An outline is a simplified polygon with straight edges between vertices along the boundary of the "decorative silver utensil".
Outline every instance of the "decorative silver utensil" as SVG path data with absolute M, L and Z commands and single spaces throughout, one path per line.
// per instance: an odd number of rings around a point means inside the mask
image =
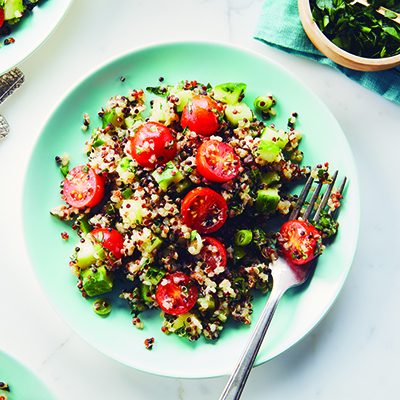
M 19 68 L 15 67 L 15 68 L 0 76 L 0 105 L 19 88 L 23 84 L 25 80 L 25 76 Z M 9 125 L 4 117 L 0 114 L 0 140 L 4 139 L 9 133 L 10 129 Z

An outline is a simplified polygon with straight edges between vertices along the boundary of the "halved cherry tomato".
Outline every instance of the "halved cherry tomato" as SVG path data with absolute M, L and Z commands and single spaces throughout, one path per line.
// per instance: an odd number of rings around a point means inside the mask
M 182 113 L 181 120 L 181 125 L 184 129 L 187 126 L 190 130 L 195 132 L 200 135 L 207 136 L 213 135 L 215 133 L 220 129 L 221 125 L 219 121 L 221 115 L 223 114 L 220 105 L 208 96 L 206 95 L 197 95 L 189 100 Z
M 228 207 L 224 198 L 219 194 L 213 190 L 208 188 L 198 187 L 189 192 L 185 197 L 182 203 L 181 210 L 183 222 L 192 229 L 197 231 L 200 233 L 210 233 L 216 231 L 223 225 L 227 218 Z
M 131 139 L 130 143 L 131 147 L 129 152 L 139 165 L 146 168 L 153 168 L 157 165 L 162 165 L 173 159 L 176 153 L 176 141 L 167 127 L 157 122 L 146 122 L 139 127 Z
M 103 198 L 105 191 L 104 182 L 101 176 L 97 175 L 93 169 L 87 165 L 85 166 L 77 166 L 70 171 L 64 181 L 63 188 L 63 197 L 67 203 L 76 208 L 80 209 L 86 207 L 92 207 L 98 204 Z
M 321 244 L 322 240 L 321 235 L 316 228 L 307 221 L 297 220 L 289 220 L 280 228 L 280 243 L 282 251 L 286 258 L 293 262 L 295 264 L 301 265 L 310 261 L 319 255 L 321 251 Z
M 0 9 L 0 27 L 2 26 L 4 22 L 5 14 L 3 9 Z
M 169 314 L 176 315 L 180 315 L 189 311 L 196 303 L 198 296 L 198 291 L 194 281 L 187 275 L 181 272 L 174 272 L 176 273 L 166 275 L 157 286 L 156 298 L 157 302 L 162 310 Z
M 207 140 L 201 144 L 196 155 L 196 162 L 199 173 L 208 180 L 215 182 L 225 182 L 234 178 L 239 173 L 240 162 L 239 158 L 230 145 L 216 140 Z
M 202 237 L 203 242 L 203 246 L 198 256 L 206 265 L 204 269 L 206 273 L 214 272 L 219 266 L 225 269 L 226 264 L 227 260 L 227 253 L 224 245 L 218 240 L 212 237 Z
M 109 228 L 98 228 L 88 233 L 88 237 L 96 244 L 100 244 L 105 252 L 108 259 L 112 262 L 114 262 L 122 258 L 122 251 L 124 244 L 124 238 L 117 230 Z

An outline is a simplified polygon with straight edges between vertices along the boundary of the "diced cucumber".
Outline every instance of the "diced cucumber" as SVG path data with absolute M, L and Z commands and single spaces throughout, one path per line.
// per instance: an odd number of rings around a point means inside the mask
M 216 307 L 216 303 L 214 297 L 208 294 L 204 297 L 198 297 L 197 304 L 197 306 L 199 310 L 203 315 L 214 311 Z
M 147 282 L 152 285 L 158 285 L 158 284 L 164 276 L 165 276 L 166 272 L 160 268 L 155 266 L 150 266 L 146 271 L 144 275 L 146 276 L 142 277 L 141 275 L 141 280 Z
M 160 122 L 164 122 L 166 121 L 166 117 L 165 113 L 167 108 L 168 107 L 165 99 L 163 98 L 157 97 L 153 100 L 153 104 L 152 107 L 150 111 L 151 115 L 156 121 Z
M 269 213 L 273 213 L 276 211 L 278 203 L 279 203 L 280 197 L 276 188 L 269 188 L 267 189 L 262 189 L 258 191 L 255 203 L 255 207 L 258 212 Z
M 253 121 L 253 111 L 244 103 L 239 103 L 235 105 L 228 104 L 226 107 L 225 111 L 225 115 L 229 122 L 232 127 L 237 127 L 239 123 L 239 121 L 246 119 L 249 121 Z
M 95 255 L 96 251 L 92 242 L 87 238 L 83 241 L 85 242 L 80 242 L 75 246 L 75 250 L 74 257 L 76 260 L 76 264 L 79 268 L 83 269 L 87 269 L 92 265 L 94 265 L 97 260 Z
M 280 153 L 280 149 L 278 145 L 275 143 L 271 141 L 261 140 L 257 147 L 257 148 L 254 152 L 255 156 L 260 158 L 267 162 L 271 162 L 271 163 L 277 160 Z
M 121 206 L 119 210 L 121 216 L 124 223 L 130 226 L 140 225 L 142 221 L 142 207 L 145 202 L 141 199 L 128 199 L 122 201 Z
M 82 215 L 80 215 L 77 219 L 75 223 L 78 227 L 78 234 L 80 234 L 80 236 L 85 237 L 87 233 L 88 233 L 93 230 L 93 227 L 88 222 L 90 217 L 86 214 Z
M 175 165 L 171 160 L 166 164 L 164 169 L 158 168 L 152 172 L 152 174 L 158 184 L 163 191 L 167 191 L 168 187 L 172 184 L 177 183 L 184 179 L 184 176 Z
M 145 301 L 146 302 L 151 302 L 154 300 L 147 294 L 149 294 L 151 289 L 149 285 L 143 284 L 145 283 L 140 282 L 139 284 L 140 296 L 141 300 Z
M 109 112 L 105 112 L 102 118 L 102 127 L 103 129 L 107 127 L 109 123 L 115 127 L 120 127 L 122 124 L 124 119 L 120 118 L 120 122 L 117 115 L 115 109 L 113 109 Z
M 261 183 L 263 183 L 269 186 L 270 185 L 274 184 L 280 181 L 280 175 L 275 171 L 267 171 L 269 172 L 262 173 L 261 176 Z
M 152 238 L 148 241 L 144 242 L 141 246 L 141 251 L 148 254 L 152 253 L 153 251 L 159 247 L 163 242 L 160 238 L 153 234 L 152 233 Z
M 22 16 L 25 8 L 23 4 L 23 0 L 8 0 L 1 6 L 3 6 L 4 14 L 4 20 L 10 22 L 8 23 L 13 24 L 19 21 L 19 20 Z
M 289 141 L 288 136 L 284 130 L 280 130 L 278 131 L 276 130 L 271 127 L 266 127 L 263 131 L 261 135 L 261 139 L 267 141 L 271 141 L 277 144 L 280 149 L 283 149 Z
M 104 265 L 96 268 L 89 268 L 81 271 L 81 278 L 84 289 L 88 296 L 93 296 L 102 294 L 111 291 L 114 283 L 114 274 L 106 269 Z
M 74 257 L 76 261 L 77 266 L 82 269 L 86 269 L 92 265 L 94 265 L 98 260 L 102 260 L 106 259 L 107 255 L 104 250 L 101 244 L 97 243 L 93 243 L 89 238 L 82 237 L 84 241 L 80 242 L 75 246 L 75 250 Z
M 182 193 L 186 191 L 192 187 L 193 183 L 190 179 L 186 178 L 183 179 L 183 180 L 177 183 L 176 182 L 175 188 L 178 193 Z
M 172 91 L 171 94 L 173 94 L 178 101 L 175 101 L 175 105 L 177 113 L 178 112 L 182 112 L 185 107 L 190 99 L 194 96 L 193 92 L 190 90 L 179 90 L 177 91 Z
M 247 85 L 243 83 L 227 83 L 223 84 L 220 84 L 214 87 L 214 99 L 222 102 L 227 104 L 234 105 L 238 103 L 243 99 L 244 95 Z

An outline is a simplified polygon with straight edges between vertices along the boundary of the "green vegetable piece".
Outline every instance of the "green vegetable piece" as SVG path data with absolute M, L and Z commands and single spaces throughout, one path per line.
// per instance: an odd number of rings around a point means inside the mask
M 100 266 L 86 269 L 81 271 L 81 278 L 84 289 L 88 296 L 94 296 L 109 292 L 112 290 L 114 282 L 114 274 L 106 269 L 105 266 Z
M 236 234 L 234 240 L 236 245 L 241 246 L 245 246 L 251 243 L 253 235 L 251 230 L 239 230 Z
M 117 167 L 117 171 L 119 175 L 120 175 L 130 167 L 131 160 L 127 157 L 123 157 Z
M 153 302 L 153 300 L 149 295 L 151 292 L 151 288 L 149 285 L 143 284 L 141 281 L 139 285 L 140 293 L 140 298 L 145 302 Z
M 163 98 L 158 98 L 160 97 L 153 99 L 153 102 L 151 110 L 151 114 L 154 120 L 158 121 L 159 122 L 164 122 L 166 121 L 166 117 L 165 113 L 168 107 L 165 99 Z
M 97 261 L 96 255 L 96 250 L 93 244 L 90 240 L 86 238 L 84 242 L 80 242 L 75 246 L 75 250 L 74 254 L 72 258 L 76 260 L 76 264 L 79 268 L 83 269 L 87 269 Z
M 216 303 L 215 299 L 212 295 L 208 294 L 207 293 L 205 297 L 201 297 L 199 296 L 196 303 L 198 310 L 202 313 L 200 314 L 204 315 L 208 314 L 214 311 L 216 307 Z
M 105 112 L 102 118 L 102 127 L 103 129 L 107 127 L 110 124 L 115 127 L 120 127 L 122 123 L 122 121 L 120 122 L 118 122 L 118 118 L 116 114 L 115 109 L 113 109 L 109 112 Z
M 189 101 L 194 95 L 192 91 L 190 90 L 177 90 L 179 91 L 174 91 L 170 92 L 175 96 L 175 103 L 176 111 L 181 113 Z
M 269 188 L 267 189 L 262 189 L 258 191 L 255 203 L 255 207 L 258 212 L 269 213 L 273 213 L 276 211 L 280 198 L 279 194 L 277 189 L 273 188 Z
M 161 239 L 156 236 L 157 235 L 152 234 L 152 239 L 147 242 L 144 242 L 141 246 L 141 248 L 142 252 L 147 253 L 151 253 L 160 246 L 163 242 Z
M 236 245 L 233 245 L 234 255 L 234 260 L 236 261 L 242 259 L 247 253 L 245 247 Z
M 133 226 L 141 224 L 142 220 L 142 206 L 145 202 L 141 199 L 127 199 L 123 200 L 119 211 L 124 223 L 129 224 L 127 225 Z
M 4 3 L 2 0 L 2 7 L 4 11 L 4 20 L 8 22 L 10 24 L 14 24 L 19 21 L 22 16 L 25 9 L 24 5 L 23 4 L 23 0 L 9 0 Z
M 92 224 L 91 226 L 89 223 L 89 221 L 90 217 L 86 214 L 82 215 L 79 215 L 76 220 L 74 224 L 78 226 L 78 232 L 79 236 L 86 236 L 86 234 L 93 230 Z
M 239 121 L 246 119 L 249 121 L 253 121 L 253 111 L 244 103 L 239 103 L 235 105 L 230 105 L 229 103 L 226 107 L 225 111 L 225 115 L 229 122 L 232 127 L 237 127 L 239 123 Z
M 254 107 L 258 110 L 263 112 L 267 112 L 274 104 L 272 96 L 257 96 L 255 100 L 254 101 Z
M 280 147 L 275 143 L 271 141 L 263 140 L 262 139 L 254 153 L 255 156 L 260 158 L 267 162 L 271 163 L 277 160 L 280 153 Z
M 275 184 L 280 181 L 280 175 L 275 171 L 267 171 L 269 172 L 262 173 L 261 176 L 261 183 L 265 184 L 269 186 Z
M 92 307 L 94 312 L 99 315 L 104 316 L 108 315 L 111 311 L 112 307 L 111 303 L 106 299 L 105 298 L 101 298 L 93 302 L 93 304 Z
M 175 184 L 175 188 L 177 192 L 178 193 L 182 193 L 186 191 L 192 187 L 193 183 L 190 179 L 186 178 L 183 179 L 183 180 Z
M 151 285 L 158 285 L 158 284 L 162 279 L 165 276 L 166 272 L 160 268 L 155 266 L 151 266 L 145 271 L 145 276 L 143 280 Z
M 220 84 L 214 87 L 214 99 L 230 105 L 235 105 L 241 101 L 244 97 L 245 92 L 247 85 L 243 83 L 227 83 L 223 84 Z
M 288 136 L 284 130 L 280 130 L 278 131 L 270 127 L 266 127 L 263 131 L 261 135 L 261 139 L 266 141 L 270 141 L 276 143 L 280 149 L 283 149 L 289 141 Z
M 312 222 L 316 229 L 323 233 L 328 237 L 335 235 L 337 233 L 338 225 L 338 224 L 330 214 L 324 210 L 321 210 L 320 219 L 316 222 Z
M 167 191 L 169 186 L 175 183 L 175 184 L 183 180 L 184 176 L 171 160 L 165 165 L 165 169 L 160 167 L 156 169 L 152 172 L 152 175 L 163 191 Z

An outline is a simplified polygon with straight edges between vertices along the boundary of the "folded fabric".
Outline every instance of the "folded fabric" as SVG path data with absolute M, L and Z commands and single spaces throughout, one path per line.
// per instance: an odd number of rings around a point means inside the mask
M 322 54 L 310 41 L 303 28 L 300 19 L 296 0 L 265 0 L 261 13 L 254 32 L 254 38 L 274 47 L 278 48 L 292 54 L 309 58 L 321 63 L 334 67 L 351 79 L 357 82 L 363 86 L 376 92 L 385 98 L 400 104 L 400 67 L 397 67 L 382 71 L 366 72 L 349 69 L 334 62 Z

